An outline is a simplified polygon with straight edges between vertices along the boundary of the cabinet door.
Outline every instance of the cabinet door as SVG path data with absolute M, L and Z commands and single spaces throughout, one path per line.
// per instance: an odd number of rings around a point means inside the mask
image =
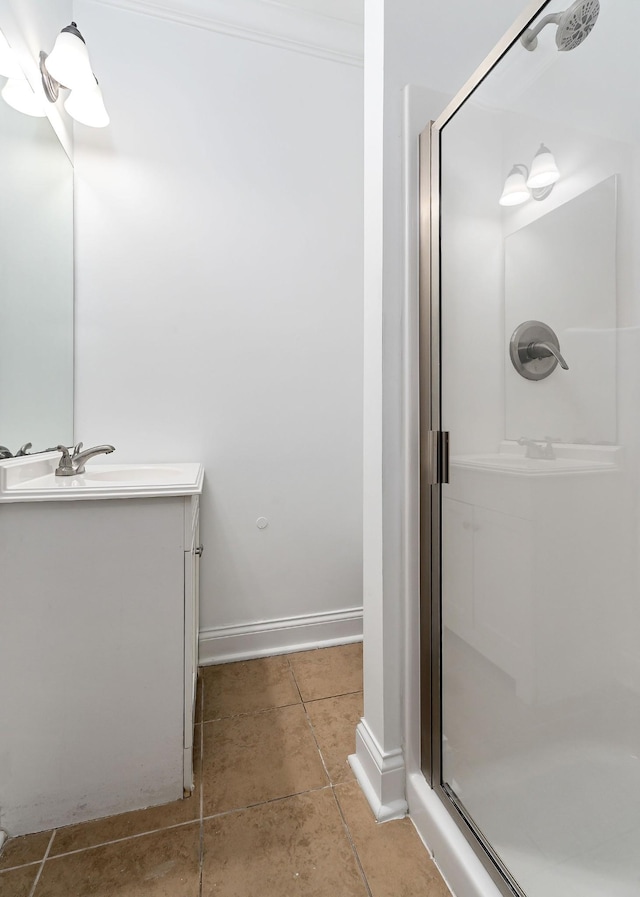
M 193 775 L 193 742 L 198 665 L 199 605 L 199 566 L 201 549 L 199 539 L 199 502 L 196 496 L 186 501 L 186 518 L 189 523 L 185 552 L 184 632 L 185 639 L 184 700 L 184 792 L 191 792 L 194 786 Z
M 473 505 L 450 499 L 443 499 L 442 507 L 443 547 L 442 572 L 443 594 L 447 598 L 443 602 L 443 624 L 457 635 L 468 641 L 472 638 L 473 613 Z
M 477 506 L 474 510 L 473 545 L 473 625 L 478 649 L 490 660 L 510 675 L 518 679 L 523 660 L 525 624 L 531 599 L 532 567 L 531 555 L 532 537 L 532 522 Z

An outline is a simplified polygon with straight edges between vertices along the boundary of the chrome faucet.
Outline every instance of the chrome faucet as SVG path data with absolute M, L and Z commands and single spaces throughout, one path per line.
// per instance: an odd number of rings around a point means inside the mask
M 528 345 L 527 350 L 528 356 L 532 359 L 554 357 L 562 369 L 569 370 L 569 367 L 561 353 L 558 346 L 554 345 L 551 341 L 533 341 Z
M 540 443 L 523 436 L 518 439 L 517 443 L 522 446 L 526 446 L 525 457 L 532 459 L 539 459 L 552 460 L 556 458 L 552 441 L 550 437 L 545 437 L 546 441 L 544 445 Z
M 81 442 L 72 448 L 73 454 L 71 454 L 66 446 L 59 445 L 55 448 L 62 453 L 58 466 L 55 471 L 55 476 L 70 476 L 85 473 L 85 463 L 91 458 L 97 455 L 110 453 L 115 450 L 113 446 L 109 445 L 100 445 L 82 451 L 83 442 Z

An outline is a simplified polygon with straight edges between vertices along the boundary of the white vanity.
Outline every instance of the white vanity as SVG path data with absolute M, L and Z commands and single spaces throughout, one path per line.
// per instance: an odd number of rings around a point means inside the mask
M 183 798 L 193 787 L 192 761 L 198 625 L 199 498 L 204 470 L 200 464 L 121 465 L 90 462 L 83 476 L 55 477 L 59 453 L 52 453 L 0 462 L 1 625 L 0 630 L 0 828 L 14 836 Z
M 617 446 L 556 445 L 554 460 L 524 457 L 524 449 L 505 441 L 496 454 L 452 456 L 450 483 L 443 487 L 442 517 L 445 536 L 443 556 L 444 625 L 515 680 L 516 695 L 527 703 L 546 703 L 583 693 L 607 680 L 609 658 L 607 630 L 624 590 L 622 581 L 624 540 L 632 530 L 627 514 L 629 488 L 625 478 L 621 449 Z

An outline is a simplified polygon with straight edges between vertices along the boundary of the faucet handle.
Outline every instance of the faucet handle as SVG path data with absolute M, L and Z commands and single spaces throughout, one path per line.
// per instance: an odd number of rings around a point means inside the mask
M 75 472 L 73 466 L 71 456 L 67 447 L 63 445 L 58 445 L 55 449 L 61 452 L 61 457 L 58 466 L 55 471 L 55 476 L 67 476 L 71 475 Z
M 72 459 L 75 459 L 82 449 L 83 447 L 83 442 L 80 441 L 72 447 Z

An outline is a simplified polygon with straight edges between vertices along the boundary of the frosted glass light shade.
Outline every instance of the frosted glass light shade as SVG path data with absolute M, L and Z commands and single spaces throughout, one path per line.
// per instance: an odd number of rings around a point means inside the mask
M 0 75 L 9 78 L 23 78 L 24 74 L 13 50 L 8 43 L 3 33 L 0 30 Z
M 10 78 L 2 89 L 1 94 L 6 103 L 13 108 L 25 114 L 36 117 L 44 117 L 46 114 L 42 100 L 35 94 L 25 77 L 20 78 Z
M 89 57 L 85 43 L 75 24 L 71 22 L 71 25 L 61 31 L 57 38 L 52 51 L 47 57 L 44 64 L 48 73 L 61 85 L 72 90 L 91 87 L 94 78 Z
M 505 182 L 502 194 L 499 200 L 499 204 L 503 206 L 514 206 L 523 203 L 529 199 L 531 194 L 528 189 L 525 181 L 524 166 L 514 166 L 508 176 Z
M 80 123 L 93 127 L 106 127 L 110 120 L 103 100 L 101 91 L 96 79 L 93 75 L 93 85 L 88 88 L 73 90 L 69 95 L 64 103 L 64 107 L 70 116 Z
M 525 184 L 531 189 L 537 189 L 546 187 L 555 183 L 560 177 L 560 173 L 558 169 L 553 155 L 548 148 L 541 144 L 533 160 L 530 173 L 528 178 Z

